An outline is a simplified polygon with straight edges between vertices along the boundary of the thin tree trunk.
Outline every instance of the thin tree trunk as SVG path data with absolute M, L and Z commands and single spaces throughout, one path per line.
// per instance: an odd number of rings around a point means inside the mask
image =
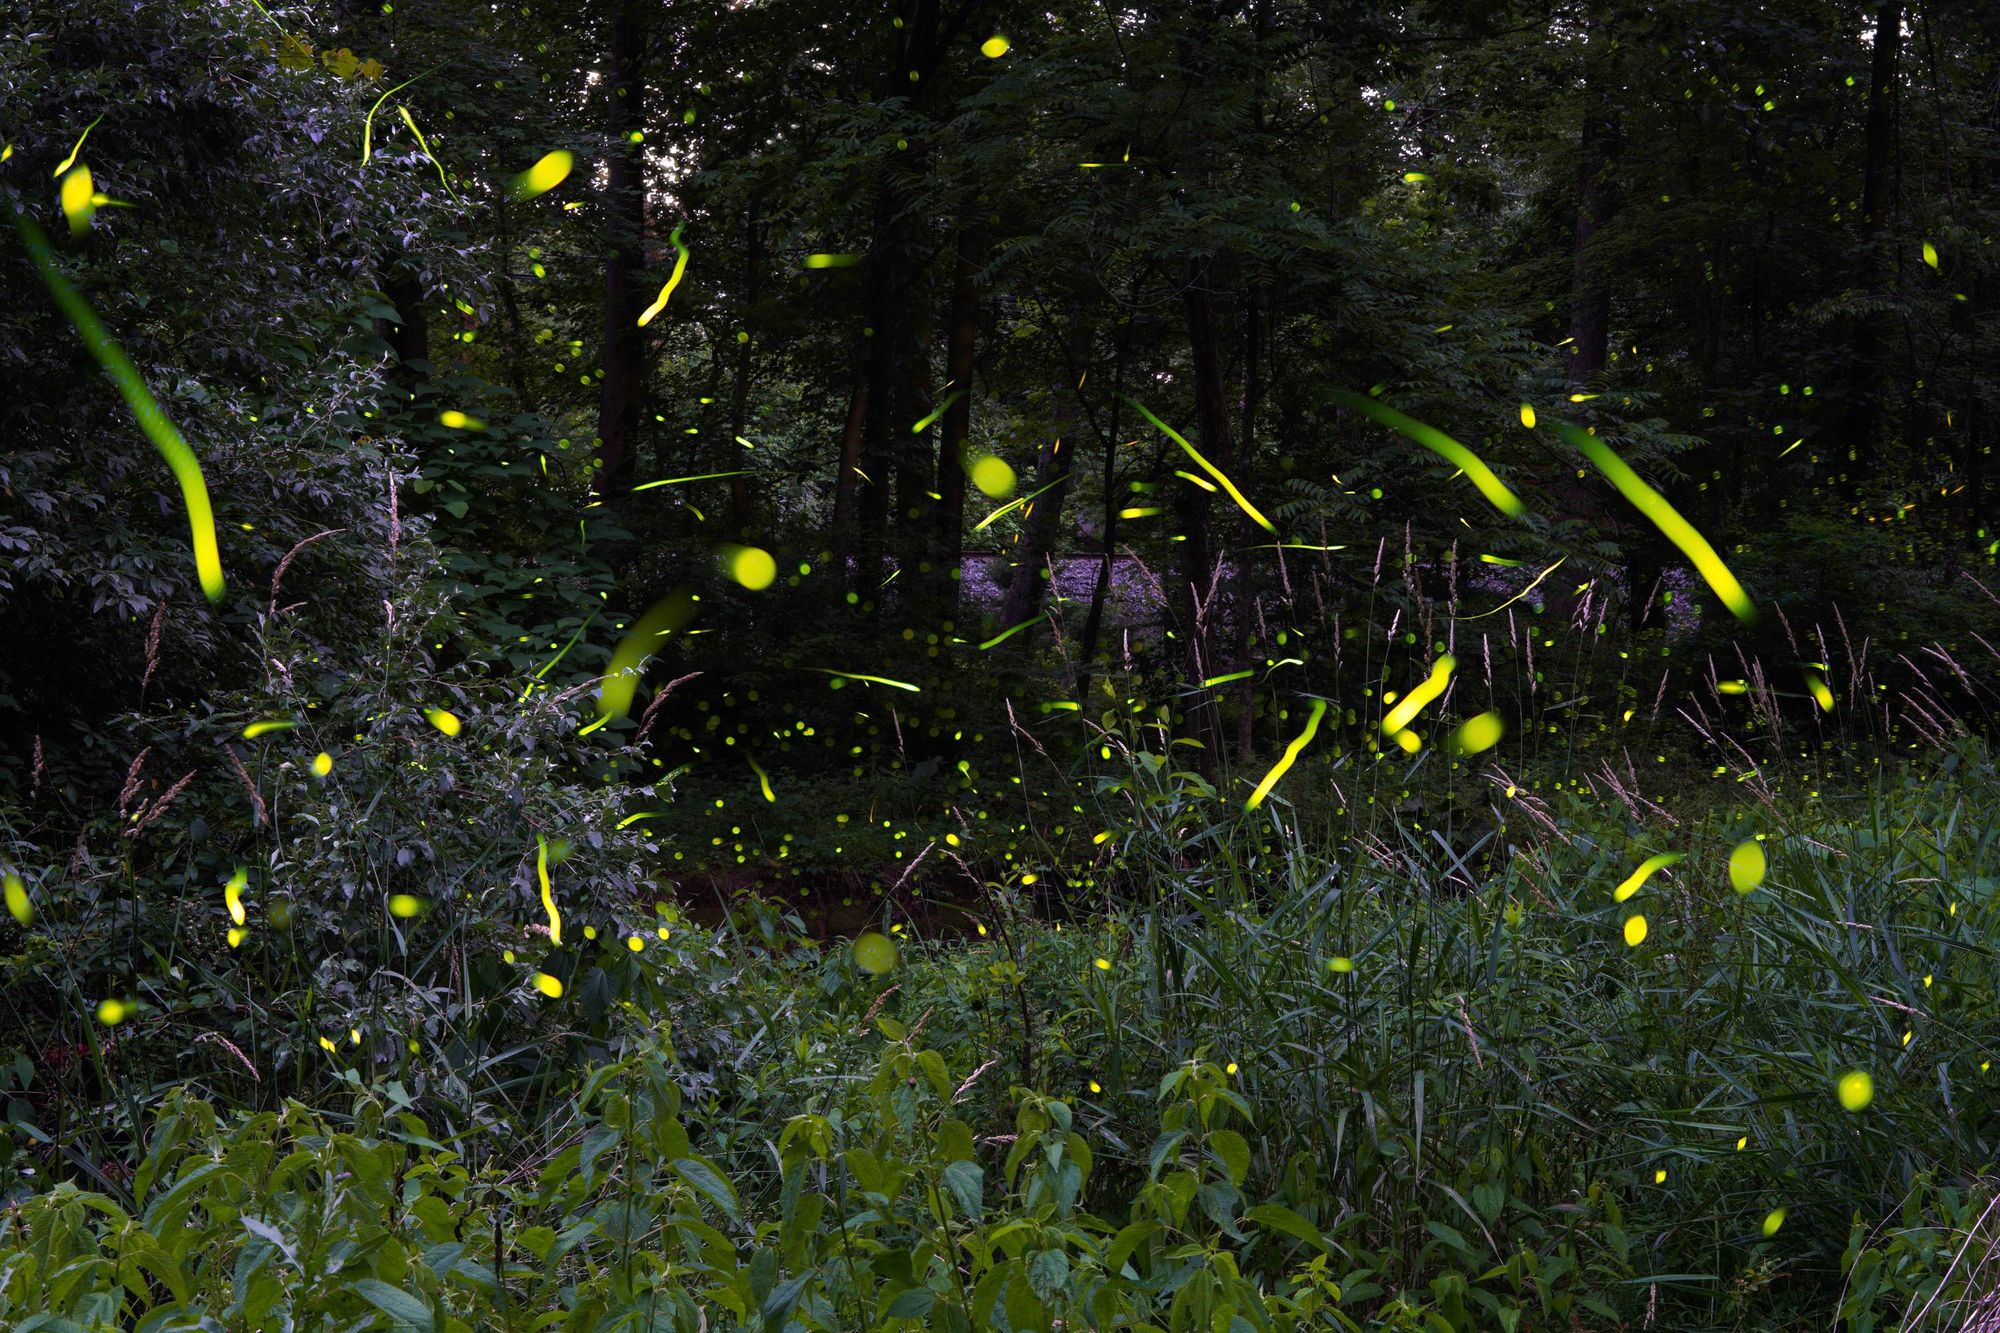
M 928 408 L 908 412 L 913 403 L 928 402 L 927 386 L 921 385 L 927 348 L 928 305 L 921 289 L 925 268 L 918 230 L 927 185 L 922 166 L 925 148 L 913 133 L 884 165 L 878 187 L 867 277 L 867 310 L 872 339 L 860 452 L 854 586 L 872 589 L 882 584 L 888 552 L 892 495 L 905 508 L 918 507 L 928 538 L 930 474 L 916 487 L 923 453 L 931 447 L 928 431 L 915 440 L 901 439 Z M 939 0 L 900 0 L 894 54 L 878 89 L 882 100 L 904 95 L 912 99 L 907 115 L 916 113 L 929 93 L 925 79 L 935 72 L 941 42 Z M 907 534 L 913 516 L 899 513 L 897 527 Z
M 873 345 L 864 344 L 850 396 L 850 403 L 843 430 L 835 487 L 832 523 L 835 554 L 844 562 L 853 553 L 852 544 L 857 479 L 856 470 L 860 459 L 864 423 L 867 413 L 870 356 Z
M 1183 637 L 1184 675 L 1193 687 L 1212 671 L 1214 656 L 1208 630 L 1218 565 L 1212 542 L 1209 491 L 1186 483 L 1176 490 L 1176 510 L 1183 543 L 1181 568 L 1176 592 L 1178 631 Z M 1201 256 L 1188 260 L 1183 298 L 1193 371 L 1196 427 L 1200 450 L 1213 461 L 1233 458 L 1225 384 L 1209 257 Z M 1191 707 L 1189 723 L 1204 747 L 1200 767 L 1205 777 L 1215 778 L 1224 743 L 1217 706 L 1212 698 Z
M 748 436 L 747 414 L 754 359 L 754 343 L 744 337 L 737 345 L 738 356 L 732 395 L 730 439 L 721 452 L 729 462 L 716 470 L 741 471 L 735 465 L 742 455 L 742 447 L 737 441 Z M 744 251 L 745 273 L 741 328 L 746 334 L 753 321 L 751 316 L 758 298 L 762 259 L 761 247 L 762 231 L 758 223 L 758 204 L 753 201 L 744 216 Z M 747 479 L 740 475 L 730 478 L 729 528 L 736 537 L 746 537 L 751 518 Z
M 965 450 L 969 439 L 979 304 L 977 278 L 986 245 L 983 230 L 975 224 L 962 229 L 956 248 L 956 263 L 947 334 L 946 393 L 952 395 L 943 417 L 937 468 L 936 557 L 941 567 L 936 582 L 940 594 L 938 598 L 943 620 L 955 621 L 958 613 L 966 493 Z
M 597 432 L 598 489 L 601 495 L 623 494 L 637 465 L 634 450 L 643 412 L 645 340 L 636 320 L 644 307 L 640 283 L 644 267 L 645 202 L 643 145 L 628 141 L 631 133 L 644 127 L 645 37 L 639 0 L 625 0 L 614 11 L 608 36 L 606 76 L 608 159 L 604 202 L 607 252 L 604 289 L 603 372 Z
M 1075 449 L 1060 435 L 1040 453 L 1034 489 L 1043 492 L 1027 506 L 1030 510 L 1018 549 L 1019 557 L 1011 575 L 999 617 L 1002 629 L 1025 623 L 1039 614 L 1048 579 L 1048 567 L 1058 544 Z M 1016 636 L 1014 642 L 1024 648 L 1034 635 L 1026 632 Z
M 1118 334 L 1114 356 L 1113 384 L 1108 429 L 1103 439 L 1102 488 L 1103 507 L 1101 552 L 1090 605 L 1080 642 L 1080 661 L 1076 685 L 1077 699 L 1087 710 L 1097 654 L 1114 573 L 1117 525 L 1121 503 L 1116 488 L 1116 453 L 1119 442 L 1126 364 L 1133 331 L 1129 315 Z
M 1240 489 L 1253 481 L 1254 435 L 1262 392 L 1261 341 L 1262 305 L 1259 292 L 1251 290 L 1245 319 L 1244 388 L 1239 445 L 1230 474 Z M 1252 669 L 1254 662 L 1250 641 L 1256 598 L 1255 573 L 1252 552 L 1263 532 L 1244 515 L 1238 515 L 1239 542 L 1233 572 L 1232 672 Z M 1247 764 L 1253 758 L 1255 678 L 1245 677 L 1234 689 L 1238 709 L 1236 747 L 1241 761 Z
M 1885 0 L 1877 10 L 1866 111 L 1860 241 L 1864 284 L 1872 289 L 1885 278 L 1882 243 L 1894 205 L 1895 108 L 1903 8 L 1899 0 Z M 1857 497 L 1864 480 L 1875 473 L 1878 463 L 1884 386 L 1879 319 L 1875 314 L 1862 313 L 1856 333 L 1844 426 L 1849 451 L 1848 466 L 1843 473 L 1846 494 Z
M 389 261 L 382 278 L 383 291 L 398 313 L 398 322 L 385 322 L 383 333 L 395 359 L 397 377 L 407 393 L 415 394 L 426 375 L 412 363 L 428 363 L 429 324 L 424 295 L 416 276 L 399 262 Z
M 1608 174 L 1613 160 L 1616 132 L 1608 86 L 1609 79 L 1607 46 L 1611 38 L 1601 26 L 1593 25 L 1584 54 L 1584 82 L 1572 258 L 1571 325 L 1572 353 L 1568 370 L 1569 382 L 1580 385 L 1602 372 L 1607 364 L 1609 327 L 1609 289 L 1597 237 L 1613 206 Z
M 508 383 L 523 407 L 526 390 L 524 369 L 525 337 L 511 267 L 513 255 L 507 191 L 494 191 L 494 207 L 499 243 L 500 262 L 496 270 L 496 283 L 506 321 L 502 343 L 505 374 Z
M 906 603 L 923 609 L 935 570 L 936 532 L 935 494 L 937 478 L 936 426 L 926 423 L 932 415 L 931 356 L 933 325 L 928 285 L 924 280 L 921 259 L 914 261 L 912 307 L 908 312 L 908 367 L 898 376 L 890 425 L 895 462 L 897 557 L 905 584 Z

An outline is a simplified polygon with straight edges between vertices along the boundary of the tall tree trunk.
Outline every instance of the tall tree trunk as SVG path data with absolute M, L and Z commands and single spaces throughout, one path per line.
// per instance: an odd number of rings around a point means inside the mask
M 897 558 L 904 582 L 903 601 L 921 617 L 925 615 L 934 566 L 936 512 L 934 499 L 937 481 L 936 424 L 926 424 L 932 415 L 931 356 L 933 321 L 922 263 L 919 259 L 913 272 L 912 307 L 907 313 L 907 369 L 898 377 L 893 396 L 894 413 L 890 421 L 895 463 Z
M 502 342 L 503 362 L 507 383 L 515 392 L 517 404 L 524 409 L 526 389 L 524 367 L 526 343 L 511 266 L 513 257 L 508 193 L 501 189 L 493 194 L 496 227 L 499 240 L 500 263 L 496 266 L 496 283 L 506 322 Z
M 869 252 L 868 349 L 864 364 L 863 412 L 857 462 L 852 470 L 855 490 L 854 567 L 850 574 L 852 590 L 873 589 L 884 578 L 892 477 L 893 442 L 890 434 L 896 381 L 904 357 L 899 353 L 896 325 L 903 317 L 896 305 L 900 284 L 892 272 L 905 262 L 897 251 L 900 231 L 892 222 L 893 207 L 886 182 L 878 205 L 874 241 Z
M 607 37 L 606 102 L 607 168 L 604 198 L 607 256 L 604 285 L 603 374 L 597 432 L 598 491 L 604 495 L 623 495 L 636 467 L 636 440 L 643 414 L 645 339 L 636 322 L 645 302 L 640 284 L 644 268 L 645 202 L 643 145 L 629 140 L 645 124 L 645 34 L 640 0 L 621 0 L 613 12 Z
M 384 323 L 382 331 L 395 359 L 395 377 L 407 394 L 415 395 L 427 375 L 413 362 L 428 365 L 429 325 L 424 293 L 417 277 L 398 260 L 387 260 L 381 280 L 383 291 L 398 313 L 398 321 Z
M 1565 377 L 1576 390 L 1600 378 L 1609 363 L 1610 286 L 1601 233 L 1616 208 L 1611 176 L 1619 146 L 1618 109 L 1612 96 L 1617 85 L 1611 15 L 1601 10 L 1591 16 L 1583 58 L 1583 80 L 1571 269 L 1570 356 Z M 1567 517 L 1582 519 L 1598 532 L 1617 532 L 1625 544 L 1623 570 L 1628 618 L 1637 626 L 1647 615 L 1647 589 L 1658 581 L 1666 551 L 1648 529 L 1620 524 L 1612 516 L 1604 489 L 1593 481 L 1579 480 L 1569 468 L 1557 468 L 1552 479 L 1560 510 Z M 1548 589 L 1544 604 L 1552 622 L 1566 621 L 1577 609 L 1577 596 L 1566 587 Z
M 1597 238 L 1613 207 L 1609 174 L 1615 149 L 1616 130 L 1610 94 L 1609 47 L 1612 37 L 1601 24 L 1593 24 L 1584 53 L 1584 83 L 1572 255 L 1571 324 L 1572 353 L 1568 370 L 1569 382 L 1580 385 L 1602 372 L 1607 364 L 1610 304 L 1608 281 Z
M 1112 588 L 1115 563 L 1117 524 L 1121 503 L 1116 487 L 1116 458 L 1119 441 L 1127 359 L 1133 331 L 1130 315 L 1121 326 L 1116 342 L 1108 428 L 1103 437 L 1102 484 L 1102 536 L 1098 566 L 1086 622 L 1081 635 L 1075 697 L 1088 710 L 1089 698 L 1106 609 Z
M 1263 390 L 1261 356 L 1263 304 L 1258 291 L 1252 290 L 1245 315 L 1243 396 L 1238 446 L 1230 472 L 1239 488 L 1250 486 L 1253 479 L 1254 435 Z M 1246 515 L 1238 514 L 1236 527 L 1239 537 L 1233 568 L 1232 671 L 1250 670 L 1255 663 L 1250 644 L 1256 599 L 1254 549 L 1263 533 Z M 1238 710 L 1235 745 L 1241 761 L 1247 764 L 1253 758 L 1254 726 L 1254 678 L 1245 677 L 1234 689 Z
M 954 282 L 948 318 L 946 364 L 948 404 L 943 417 L 937 468 L 936 546 L 938 602 L 942 620 L 957 620 L 964 535 L 963 529 L 966 494 L 965 450 L 969 441 L 979 306 L 977 278 L 985 253 L 984 229 L 974 222 L 961 230 L 956 247 Z M 976 199 L 967 204 L 976 209 Z
M 835 483 L 832 524 L 834 552 L 844 568 L 846 560 L 853 554 L 853 532 L 857 486 L 857 469 L 861 455 L 862 438 L 867 409 L 872 343 L 865 341 L 855 370 L 849 406 L 844 425 Z
M 909 427 L 928 412 L 927 360 L 930 313 L 924 283 L 927 267 L 921 225 L 926 215 L 925 145 L 914 127 L 881 168 L 866 280 L 866 308 L 872 342 L 867 364 L 866 410 L 862 421 L 852 585 L 872 589 L 882 584 L 888 551 L 892 495 L 898 500 L 899 551 L 906 559 L 929 543 L 935 467 L 929 458 L 933 438 L 929 430 L 913 435 Z M 941 20 L 939 0 L 898 0 L 893 53 L 878 87 L 879 100 L 908 97 L 907 117 L 921 117 L 947 38 Z M 920 545 L 911 532 L 918 519 L 923 524 Z M 953 31 L 969 10 L 960 10 Z
M 1211 534 L 1209 490 L 1185 483 L 1176 490 L 1176 511 L 1182 538 L 1182 562 L 1175 593 L 1177 630 L 1182 636 L 1184 677 L 1194 686 L 1213 671 L 1214 653 L 1210 630 L 1218 565 Z M 1204 255 L 1188 260 L 1183 295 L 1193 374 L 1197 436 L 1203 455 L 1223 466 L 1234 456 L 1229 425 L 1225 380 L 1209 257 Z M 1191 706 L 1189 724 L 1204 747 L 1200 767 L 1206 777 L 1215 778 L 1224 743 L 1218 708 L 1212 697 Z
M 1895 202 L 1894 180 L 1896 87 L 1902 42 L 1903 7 L 1899 0 L 1885 0 L 1877 9 L 1866 110 L 1860 240 L 1863 283 L 1872 290 L 1886 278 L 1883 240 Z M 1879 441 L 1884 393 L 1880 317 L 1864 312 L 1856 332 L 1844 424 L 1849 464 L 1842 474 L 1849 498 L 1858 496 L 1865 479 L 1873 476 L 1879 465 Z
M 736 441 L 747 437 L 748 425 L 747 415 L 754 356 L 754 343 L 744 336 L 754 321 L 752 317 L 758 297 L 762 263 L 762 231 L 758 219 L 758 204 L 754 199 L 745 212 L 743 248 L 745 271 L 742 305 L 743 314 L 737 347 L 738 356 L 731 402 L 730 439 L 721 452 L 729 461 L 716 470 L 741 471 L 736 465 L 743 457 L 742 446 Z M 735 537 L 746 537 L 751 518 L 747 478 L 740 475 L 729 478 L 729 529 Z
M 1053 441 L 1041 451 L 1032 490 L 1041 493 L 1027 505 L 1026 520 L 1001 610 L 1000 624 L 1003 629 L 1022 624 L 1039 615 L 1049 578 L 1049 562 L 1057 550 L 1076 449 L 1066 428 L 1077 424 L 1079 401 L 1074 390 L 1059 397 L 1052 415 L 1057 432 Z M 1080 380 L 1089 364 L 1091 341 L 1089 326 L 1073 313 L 1064 334 L 1065 372 Z M 1024 650 L 1034 635 L 1025 631 L 1013 640 L 1017 651 Z

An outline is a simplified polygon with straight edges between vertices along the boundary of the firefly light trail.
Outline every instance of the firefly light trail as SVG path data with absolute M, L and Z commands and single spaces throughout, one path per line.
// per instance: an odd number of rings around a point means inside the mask
M 1128 399 L 1132 406 L 1157 428 L 1174 440 L 1202 470 L 1210 475 L 1254 522 L 1275 535 L 1276 528 L 1237 488 L 1229 478 L 1203 456 L 1183 437 L 1153 414 L 1135 399 Z
M 1493 506 L 1509 516 L 1517 517 L 1525 511 L 1525 505 L 1472 451 L 1442 431 L 1407 416 L 1377 401 L 1346 391 L 1334 391 L 1330 396 L 1338 403 L 1363 414 L 1423 445 L 1460 468 Z
M 199 580 L 207 599 L 214 603 L 223 597 L 224 583 L 210 498 L 197 459 L 143 382 L 136 369 L 85 302 L 55 268 L 45 235 L 23 215 L 16 213 L 15 222 L 37 268 L 54 299 L 73 324 L 95 358 L 113 380 L 141 428 L 162 455 L 180 485 L 189 516 L 192 545 Z
M 1312 704 L 1311 713 L 1302 732 L 1288 744 L 1282 756 L 1260 782 L 1245 803 L 1245 811 L 1253 811 L 1259 807 L 1277 783 L 1293 765 L 1299 756 L 1314 737 L 1327 707 L 1326 701 L 1315 699 Z
M 1687 556 L 1729 610 L 1747 624 L 1756 618 L 1756 608 L 1738 581 L 1702 535 L 1602 441 L 1570 423 L 1558 422 L 1554 427 L 1560 436 L 1587 456 L 1631 504 L 1643 513 Z
M 664 309 L 670 297 L 683 278 L 689 259 L 689 252 L 681 240 L 681 233 L 685 223 L 676 225 L 669 239 L 677 252 L 677 259 L 668 279 L 655 301 L 639 315 L 637 322 L 639 327 L 645 327 Z

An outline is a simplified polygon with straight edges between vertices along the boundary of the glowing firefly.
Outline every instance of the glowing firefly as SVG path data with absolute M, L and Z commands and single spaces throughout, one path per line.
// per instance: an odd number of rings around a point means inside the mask
M 990 650 L 1006 640 L 1040 622 L 1049 618 L 1049 613 L 1045 612 L 1012 626 L 979 645 L 979 650 L 983 651 Z
M 1654 873 L 1683 859 L 1683 853 L 1662 853 L 1647 858 L 1623 881 L 1614 889 L 1613 896 L 1615 902 L 1623 903 L 1633 897 Z
M 1504 733 L 1504 725 L 1499 713 L 1487 711 L 1470 718 L 1453 732 L 1449 745 L 1455 753 L 1466 757 L 1480 753 L 1496 745 Z
M 1262 528 L 1275 534 L 1276 528 L 1237 488 L 1230 479 L 1204 457 L 1183 437 L 1153 414 L 1135 399 L 1128 398 L 1128 402 L 1156 427 L 1177 443 L 1197 465 L 1220 485 L 1247 515 Z
M 516 199 L 529 199 L 552 190 L 566 179 L 572 170 L 574 157 L 568 150 L 556 150 L 547 154 L 512 180 L 512 193 Z
M 879 684 L 911 692 L 921 692 L 920 687 L 906 682 L 878 676 L 821 668 L 806 668 L 844 680 L 852 680 L 874 684 Z
M 548 918 L 550 936 L 553 943 L 560 945 L 562 941 L 562 918 L 553 897 L 551 882 L 548 872 L 548 849 L 545 837 L 537 834 L 537 874 L 541 900 Z
M 665 486 L 677 485 L 700 481 L 750 475 L 746 470 L 736 470 L 714 473 L 662 479 L 637 485 L 632 488 L 634 493 L 641 492 Z
M 5 903 L 10 913 L 22 927 L 29 925 L 34 917 L 33 907 L 25 885 L 19 876 L 8 871 L 0 879 L 0 885 L 4 886 Z
M 777 570 L 775 559 L 766 551 L 756 547 L 739 545 L 724 548 L 723 562 L 731 577 L 746 589 L 757 591 L 767 588 L 775 581 Z
M 1690 560 L 1729 610 L 1745 623 L 1755 620 L 1757 610 L 1748 595 L 1708 542 L 1656 491 L 1649 486 L 1602 441 L 1567 422 L 1557 422 L 1555 428 L 1561 436 L 1587 456 L 1631 504 L 1655 524 Z
M 391 96 L 426 76 L 441 66 L 434 66 L 387 90 L 378 97 L 364 117 L 364 137 L 361 164 L 366 166 L 372 154 L 372 124 L 374 116 L 384 102 Z
M 206 485 L 196 457 L 167 417 L 121 348 L 111 339 L 101 322 L 54 265 L 46 238 L 23 213 L 16 213 L 14 221 L 53 298 L 74 325 L 94 357 L 113 380 L 141 428 L 161 454 L 179 484 L 188 512 L 197 574 L 205 595 L 212 603 L 222 599 L 224 584 L 212 510 Z
M 669 238 L 677 253 L 676 261 L 668 279 L 657 298 L 638 316 L 637 325 L 645 328 L 665 307 L 668 300 L 684 276 L 689 258 L 689 251 L 680 238 L 685 223 L 676 224 Z
M 970 477 L 981 492 L 994 499 L 1002 499 L 1012 494 L 1016 487 L 1016 475 L 1011 466 L 997 456 L 988 454 L 978 458 L 972 465 L 969 471 Z
M 1428 678 L 1413 688 L 1383 719 L 1381 726 L 1385 735 L 1393 735 L 1404 730 L 1423 708 L 1445 691 L 1448 685 L 1456 660 L 1449 654 L 1439 656 Z
M 73 237 L 88 230 L 94 215 L 96 195 L 92 174 L 87 166 L 78 166 L 63 177 L 60 188 L 60 203 Z
M 75 163 L 89 134 L 104 117 L 100 113 L 83 131 L 67 156 L 52 171 L 52 178 L 62 178 Z M 8 153 L 11 155 L 11 144 Z
M 399 103 L 397 108 L 399 115 L 415 136 L 423 152 L 437 170 L 441 183 L 456 203 L 464 208 L 464 202 L 456 193 L 449 181 L 441 161 L 437 159 L 407 108 Z
M 1756 889 L 1764 880 L 1767 868 L 1767 859 L 1763 846 L 1753 837 L 1735 846 L 1728 859 L 1728 874 L 1733 889 L 1740 895 L 1746 895 Z
M 694 614 L 694 603 L 690 592 L 682 589 L 668 595 L 646 612 L 621 641 L 606 672 L 598 697 L 598 719 L 581 730 L 580 734 L 588 734 L 628 712 L 637 687 L 642 666 L 660 646 L 660 640 L 686 623 Z
M 1245 803 L 1245 810 L 1255 810 L 1260 806 L 1278 782 L 1293 765 L 1314 736 L 1327 708 L 1326 700 L 1314 699 L 1309 717 L 1301 733 L 1289 743 L 1279 759 L 1257 785 Z
M 1368 416 L 1438 454 L 1462 470 L 1489 503 L 1509 516 L 1518 516 L 1525 512 L 1525 505 L 1471 450 L 1443 432 L 1394 410 L 1379 401 L 1339 389 L 1330 395 L 1340 404 Z M 1531 413 L 1524 413 L 1524 422 Z
M 870 931 L 862 934 L 855 939 L 852 948 L 854 960 L 863 970 L 875 975 L 885 974 L 895 966 L 897 959 L 897 950 L 893 941 L 879 932 Z
M 910 431 L 913 435 L 920 434 L 941 418 L 955 400 L 963 396 L 963 391 L 955 390 L 948 394 L 931 412 L 913 424 Z

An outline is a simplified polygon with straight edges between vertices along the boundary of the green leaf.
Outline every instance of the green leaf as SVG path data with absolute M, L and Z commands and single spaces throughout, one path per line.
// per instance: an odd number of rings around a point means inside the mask
M 947 1187 L 963 1215 L 975 1222 L 981 1218 L 983 1211 L 983 1172 L 976 1161 L 960 1160 L 948 1164 L 942 1173 Z
M 671 1164 L 673 1169 L 713 1203 L 733 1221 L 740 1221 L 740 1213 L 735 1192 L 729 1182 L 711 1163 L 700 1157 L 688 1157 L 676 1160 Z
M 766 1330 L 774 1330 L 780 1327 L 790 1314 L 813 1275 L 810 1271 L 790 1278 L 776 1286 L 762 1304 L 760 1311 Z
M 925 1050 L 917 1054 L 917 1064 L 941 1100 L 949 1101 L 954 1089 L 942 1056 L 934 1050 Z
M 351 1283 L 353 1291 L 403 1326 L 428 1332 L 435 1328 L 430 1307 L 411 1294 L 374 1278 L 362 1278 Z
M 913 1287 L 899 1293 L 889 1304 L 884 1313 L 886 1318 L 921 1318 L 931 1310 L 937 1299 L 934 1293 L 923 1287 Z
M 1120 1274 L 1138 1246 L 1151 1236 L 1164 1229 L 1158 1221 L 1145 1220 L 1129 1224 L 1118 1232 L 1106 1254 L 1104 1266 L 1107 1272 L 1115 1275 Z
M 1275 1204 L 1261 1204 L 1246 1210 L 1244 1220 L 1267 1229 L 1280 1232 L 1305 1242 L 1324 1252 L 1330 1249 L 1330 1244 L 1318 1228 L 1298 1213 L 1284 1206 Z
M 1035 1292 L 1044 1302 L 1053 1302 L 1065 1293 L 1070 1273 L 1070 1264 L 1067 1254 L 1059 1249 L 1049 1249 L 1038 1252 L 1028 1264 L 1028 1282 Z
M 1247 1176 L 1251 1155 L 1248 1143 L 1239 1132 L 1224 1129 L 1211 1132 L 1208 1137 L 1209 1146 L 1222 1163 L 1232 1184 L 1242 1186 Z

